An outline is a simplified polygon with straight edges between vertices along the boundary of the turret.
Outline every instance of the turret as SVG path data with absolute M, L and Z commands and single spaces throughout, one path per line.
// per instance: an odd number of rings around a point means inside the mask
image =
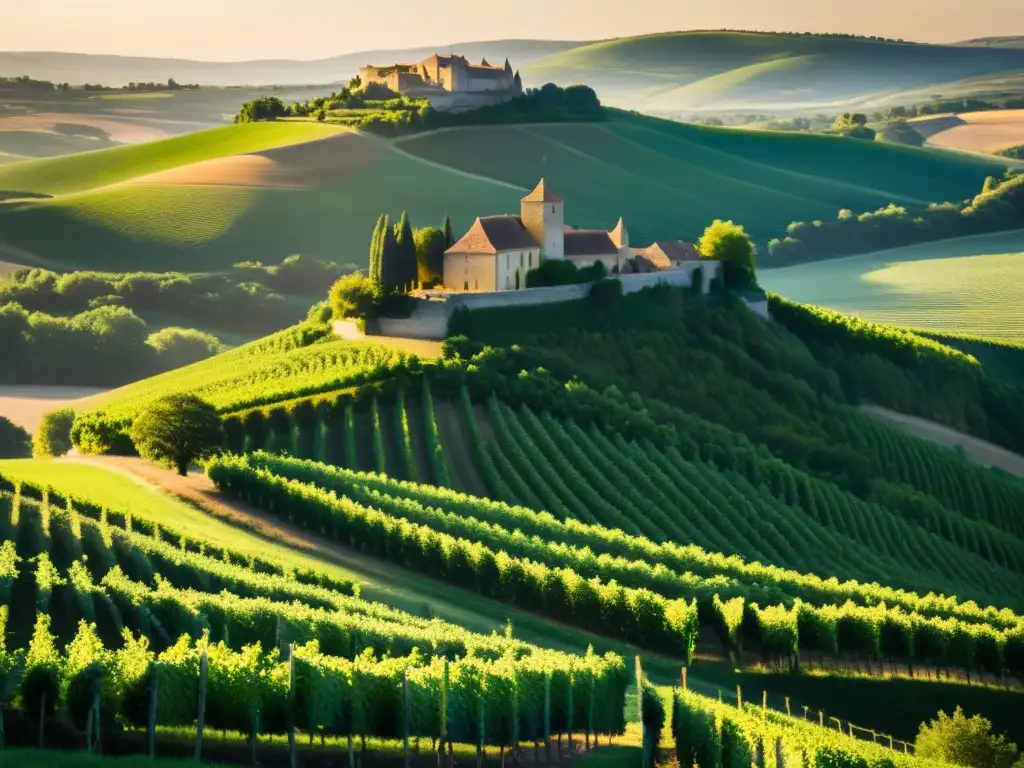
M 537 187 L 528 195 L 521 200 L 521 219 L 524 227 L 541 247 L 541 259 L 564 259 L 564 219 L 563 198 L 551 192 L 542 178 Z
M 523 90 L 522 81 L 518 69 L 515 73 L 513 81 L 515 93 L 518 95 L 522 94 Z
M 509 76 L 513 76 L 513 71 L 510 62 L 508 58 L 505 59 L 504 69 L 505 73 Z

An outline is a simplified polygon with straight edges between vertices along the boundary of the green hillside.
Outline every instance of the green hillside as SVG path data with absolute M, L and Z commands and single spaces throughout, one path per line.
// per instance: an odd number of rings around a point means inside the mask
M 883 323 L 1024 342 L 1024 287 L 1019 279 L 1024 263 L 1024 232 L 1018 231 L 954 239 L 777 269 L 763 269 L 759 274 L 760 283 L 767 289 L 794 300 L 811 303 Z
M 584 82 L 594 87 L 603 101 L 611 105 L 653 111 L 696 109 L 766 109 L 790 106 L 808 109 L 875 99 L 887 93 L 1024 68 L 1024 53 L 1020 49 L 930 45 L 837 36 L 698 31 L 669 33 L 613 39 L 569 49 L 531 64 L 523 73 L 530 82 Z
M 543 175 L 567 200 L 567 221 L 582 227 L 610 227 L 624 215 L 635 244 L 663 238 L 696 239 L 713 218 L 734 218 L 760 240 L 775 236 L 793 220 L 832 219 L 839 209 L 870 210 L 894 201 L 913 206 L 976 194 L 986 176 L 1003 171 L 1008 161 L 948 152 L 918 150 L 830 137 L 702 128 L 615 112 L 606 123 L 464 128 L 419 135 L 394 143 L 314 124 L 283 123 L 231 126 L 177 139 L 74 156 L 0 166 L 0 188 L 23 198 L 0 204 L 0 239 L 48 264 L 109 270 L 210 270 L 251 258 L 273 263 L 294 252 L 346 263 L 364 263 L 373 223 L 382 211 L 408 211 L 414 226 L 436 225 L 449 213 L 457 231 L 468 227 L 476 215 L 518 210 L 518 198 Z

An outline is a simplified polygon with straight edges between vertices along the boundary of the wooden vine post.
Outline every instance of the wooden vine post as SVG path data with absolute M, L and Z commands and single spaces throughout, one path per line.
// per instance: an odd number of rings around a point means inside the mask
M 198 708 L 197 731 L 196 737 L 195 758 L 196 761 L 201 761 L 202 757 L 202 745 L 203 733 L 205 722 L 206 698 L 206 693 L 208 673 L 208 656 L 206 650 L 204 650 L 201 657 Z
M 404 768 L 410 768 L 411 763 L 410 758 L 410 710 L 409 689 L 408 668 L 403 670 L 402 685 L 403 729 Z
M 736 689 L 737 709 L 741 712 L 743 707 L 742 700 L 742 695 L 741 686 L 737 684 Z
M 688 682 L 687 680 L 688 670 L 686 666 L 683 666 L 681 670 L 681 683 L 682 689 L 685 693 L 688 689 Z
M 439 735 L 437 759 L 437 764 L 438 768 L 443 768 L 445 745 L 447 738 L 447 725 L 448 693 L 450 669 L 447 658 L 444 663 L 442 679 L 440 709 Z
M 158 696 L 158 673 L 155 661 L 150 668 L 150 695 L 149 708 L 147 720 L 147 751 L 148 755 L 151 759 L 155 758 L 156 728 Z
M 767 691 L 763 689 L 762 694 L 762 717 L 766 716 L 767 704 Z
M 551 762 L 552 758 L 551 751 L 551 683 L 552 679 L 551 672 L 549 671 L 545 673 L 544 682 L 544 719 L 543 723 L 544 731 L 544 739 L 547 761 Z
M 288 740 L 289 762 L 290 768 L 296 768 L 295 716 L 295 685 L 294 662 L 294 647 L 290 644 L 288 648 L 289 668 L 288 707 L 287 727 L 288 733 Z

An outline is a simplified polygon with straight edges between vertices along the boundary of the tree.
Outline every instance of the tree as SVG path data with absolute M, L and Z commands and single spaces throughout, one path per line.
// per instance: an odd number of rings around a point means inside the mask
M 357 273 L 353 273 L 342 277 L 334 283 L 330 291 L 330 303 L 334 318 L 364 318 L 370 315 L 373 309 L 375 297 L 374 287 L 369 278 Z
M 272 120 L 285 116 L 288 112 L 287 107 L 278 97 L 261 97 L 244 103 L 235 119 L 235 123 L 245 123 Z
M 852 138 L 871 140 L 875 139 L 875 131 L 867 126 L 867 116 L 861 113 L 846 113 L 837 116 L 830 130 L 834 133 Z
M 170 465 L 181 475 L 185 477 L 190 463 L 214 455 L 223 445 L 223 433 L 220 419 L 214 406 L 192 394 L 172 394 L 154 402 L 135 419 L 130 431 L 130 437 L 140 455 L 152 461 Z
M 396 289 L 403 292 L 409 290 L 415 283 L 418 277 L 417 254 L 413 230 L 409 221 L 407 213 L 403 211 L 400 221 L 395 225 L 396 253 L 396 266 L 395 270 Z
M 378 220 L 372 236 L 370 248 L 369 270 L 368 274 L 375 291 L 379 295 L 383 293 L 382 257 L 384 233 L 388 225 L 386 214 L 381 214 Z
M 0 458 L 27 458 L 31 456 L 32 450 L 32 440 L 29 434 L 22 428 L 14 424 L 5 417 L 0 416 Z
M 390 223 L 389 217 L 385 215 L 383 223 L 383 229 L 380 239 L 380 252 L 379 263 L 380 277 L 378 287 L 379 295 L 384 296 L 391 294 L 400 289 L 401 283 L 401 269 L 398 245 L 394 230 Z
M 702 258 L 720 261 L 723 265 L 726 287 L 743 287 L 756 285 L 756 273 L 755 268 L 756 250 L 753 242 L 742 226 L 735 224 L 731 221 L 716 220 L 705 231 L 697 246 Z
M 168 327 L 150 335 L 145 343 L 157 353 L 159 367 L 164 370 L 182 367 L 218 354 L 225 350 L 218 338 L 209 333 L 197 330 L 177 327 Z
M 454 244 L 453 232 L 451 223 L 450 216 L 446 214 L 442 228 L 445 240 L 445 250 L 451 248 Z
M 992 734 L 990 721 L 978 715 L 968 718 L 958 705 L 952 717 L 940 710 L 937 718 L 921 725 L 915 743 L 915 752 L 918 757 L 929 758 L 971 768 L 1009 768 L 1015 764 L 1018 751 L 1016 744 L 1006 742 L 1005 736 Z
M 443 281 L 443 270 L 444 254 L 446 250 L 446 242 L 444 232 L 434 226 L 414 230 L 414 239 L 416 250 L 418 273 L 417 277 L 421 284 L 436 284 Z
M 72 449 L 71 432 L 75 415 L 71 408 L 61 408 L 44 414 L 33 440 L 33 457 L 46 457 L 61 456 L 66 454 Z

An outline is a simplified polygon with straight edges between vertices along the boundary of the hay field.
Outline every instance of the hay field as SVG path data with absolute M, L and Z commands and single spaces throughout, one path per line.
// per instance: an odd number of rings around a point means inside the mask
M 64 113 L 42 112 L 0 116 L 0 132 L 15 131 L 33 131 L 46 133 L 71 134 L 80 127 L 104 134 L 109 141 L 120 144 L 133 144 L 154 141 L 167 137 L 166 133 L 151 126 L 142 124 L 135 121 L 121 120 L 111 117 L 85 113 Z
M 963 113 L 953 116 L 943 116 L 920 118 L 911 122 L 915 129 L 922 130 L 930 145 L 953 149 L 989 153 L 993 153 L 1016 146 L 1024 145 L 1024 110 L 997 110 L 983 112 Z
M 969 237 L 758 272 L 762 287 L 791 299 L 815 304 L 882 323 L 1019 341 L 1024 339 L 1024 229 L 1015 232 Z

